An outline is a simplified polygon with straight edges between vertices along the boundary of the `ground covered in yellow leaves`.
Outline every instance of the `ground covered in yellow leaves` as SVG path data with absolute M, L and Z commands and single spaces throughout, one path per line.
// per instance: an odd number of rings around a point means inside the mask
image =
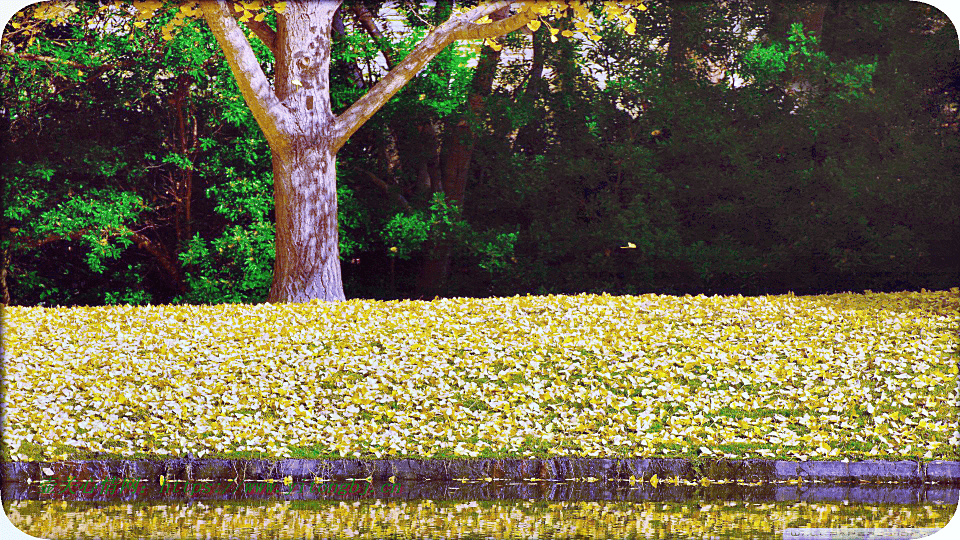
M 960 328 L 960 289 L 941 292 L 748 297 L 577 295 L 417 301 L 354 300 L 338 303 L 67 308 L 9 307 L 3 313 L 3 460 L 40 461 L 100 457 L 172 457 L 191 453 L 197 457 L 548 457 L 552 456 L 657 457 L 727 456 L 796 459 L 958 459 L 958 332 Z

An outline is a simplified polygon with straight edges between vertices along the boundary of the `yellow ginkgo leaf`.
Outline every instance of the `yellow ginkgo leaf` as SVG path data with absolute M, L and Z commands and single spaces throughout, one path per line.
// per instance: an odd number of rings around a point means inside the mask
M 656 474 L 653 474 L 650 479 L 650 483 L 655 489 L 657 485 L 659 480 Z
M 277 13 L 281 13 L 281 14 L 285 12 L 286 4 L 286 2 L 279 2 L 274 5 L 274 8 Z
M 541 21 L 537 20 L 534 20 L 527 23 L 527 27 L 532 31 L 534 31 L 538 30 L 541 25 Z
M 619 248 L 624 249 L 635 249 L 637 246 L 633 243 L 628 241 L 626 246 L 622 246 Z

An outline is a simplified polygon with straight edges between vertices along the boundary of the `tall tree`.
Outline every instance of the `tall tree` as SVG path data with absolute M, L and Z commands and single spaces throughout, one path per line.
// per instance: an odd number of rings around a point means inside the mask
M 204 17 L 222 48 L 243 96 L 264 133 L 272 151 L 276 221 L 276 258 L 273 283 L 268 298 L 269 302 L 302 302 L 314 299 L 333 301 L 344 299 L 339 260 L 336 188 L 336 154 L 350 136 L 443 49 L 456 40 L 490 38 L 516 30 L 537 17 L 533 11 L 524 11 L 494 23 L 478 24 L 478 20 L 508 6 L 506 1 L 485 3 L 463 14 L 455 15 L 431 31 L 416 48 L 359 100 L 337 117 L 331 110 L 329 70 L 333 21 L 340 2 L 288 1 L 284 11 L 278 14 L 275 32 L 264 24 L 256 33 L 274 53 L 274 85 L 270 84 L 244 33 L 231 13 L 232 7 L 224 0 L 204 0 L 201 4 Z

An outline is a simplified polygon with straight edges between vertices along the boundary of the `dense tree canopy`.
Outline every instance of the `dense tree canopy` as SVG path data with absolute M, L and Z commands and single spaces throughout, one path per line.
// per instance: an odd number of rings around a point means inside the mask
M 500 38 L 448 45 L 343 143 L 335 176 L 338 245 L 346 296 L 386 298 L 560 292 L 767 292 L 948 287 L 960 276 L 960 188 L 957 184 L 960 65 L 956 29 L 940 11 L 917 3 L 660 2 L 610 9 L 578 4 L 576 19 L 537 15 L 534 24 Z M 8 22 L 2 44 L 3 173 L 3 281 L 5 301 L 17 304 L 69 304 L 264 301 L 275 275 L 276 222 L 272 144 L 246 103 L 210 26 L 181 9 L 161 9 L 108 32 L 86 21 L 120 16 L 95 3 L 76 2 L 53 14 L 54 4 L 39 4 Z M 455 12 L 443 4 L 367 2 L 347 2 L 331 15 L 330 101 L 332 114 L 343 115 Z M 276 31 L 276 9 L 237 13 L 265 76 L 276 77 L 268 30 Z

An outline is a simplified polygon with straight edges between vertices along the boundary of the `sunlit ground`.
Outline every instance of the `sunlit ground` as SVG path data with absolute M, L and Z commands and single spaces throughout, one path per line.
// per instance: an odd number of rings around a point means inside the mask
M 353 300 L 336 304 L 38 308 L 12 307 L 4 310 L 4 459 L 16 461 L 104 457 L 170 457 L 191 453 L 197 457 L 521 457 L 528 456 L 681 457 L 712 456 L 799 459 L 958 459 L 957 380 L 960 289 L 945 292 L 749 297 L 576 295 L 421 301 Z

